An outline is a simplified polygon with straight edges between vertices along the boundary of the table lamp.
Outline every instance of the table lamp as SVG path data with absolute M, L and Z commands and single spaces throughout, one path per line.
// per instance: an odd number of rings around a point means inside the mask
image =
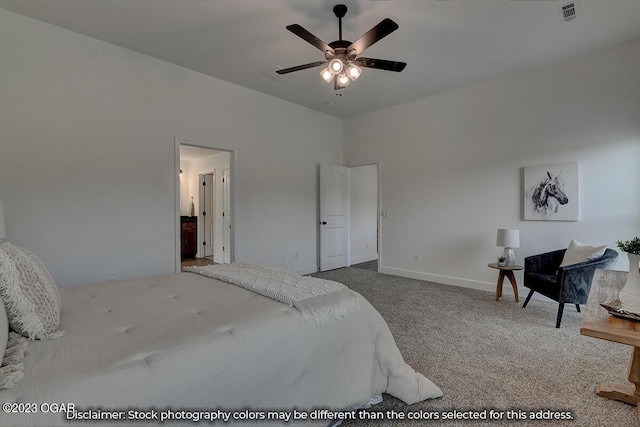
M 5 221 L 3 206 L 2 202 L 0 200 L 0 241 L 1 241 L 7 238 L 6 226 Z
M 503 255 L 506 259 L 506 265 L 511 266 L 515 265 L 515 256 L 512 248 L 519 248 L 519 230 L 509 229 L 498 229 L 497 231 L 496 246 L 504 247 Z

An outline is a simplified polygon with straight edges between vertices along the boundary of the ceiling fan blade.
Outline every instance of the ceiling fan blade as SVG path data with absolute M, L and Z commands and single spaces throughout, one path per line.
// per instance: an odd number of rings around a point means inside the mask
M 387 60 L 371 58 L 359 57 L 354 62 L 360 66 L 370 68 L 380 69 L 390 71 L 401 72 L 405 68 L 407 64 L 403 62 L 400 62 Z
M 356 54 L 361 54 L 367 48 L 388 35 L 399 28 L 398 24 L 388 18 L 386 18 L 371 29 L 348 47 L 347 51 L 355 50 Z
M 279 74 L 285 74 L 310 68 L 326 65 L 328 63 L 325 61 L 319 61 L 311 63 L 310 63 L 297 66 L 284 69 L 279 69 L 275 71 Z
M 328 51 L 333 53 L 334 49 L 298 24 L 295 24 L 285 27 L 290 31 L 320 50 L 324 53 Z

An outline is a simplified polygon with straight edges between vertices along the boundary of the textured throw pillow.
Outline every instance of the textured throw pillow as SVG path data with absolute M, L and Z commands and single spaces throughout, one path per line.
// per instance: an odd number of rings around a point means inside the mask
M 4 304 L 0 296 L 0 362 L 3 358 L 7 345 L 9 329 L 8 320 Z
M 34 254 L 25 249 L 17 247 L 8 241 L 0 245 L 0 297 L 4 302 L 10 327 L 16 332 L 32 340 L 37 339 L 51 339 L 62 336 L 63 332 L 58 332 L 60 312 L 60 296 L 56 284 L 44 265 Z
M 4 303 L 0 298 L 0 390 L 11 388 L 23 379 L 24 371 L 23 359 L 28 340 L 14 332 L 9 333 L 9 325 Z
M 570 244 L 565 253 L 560 267 L 562 267 L 587 261 L 601 257 L 604 253 L 607 247 L 606 245 L 600 246 L 591 246 L 582 244 L 573 239 L 572 239 Z

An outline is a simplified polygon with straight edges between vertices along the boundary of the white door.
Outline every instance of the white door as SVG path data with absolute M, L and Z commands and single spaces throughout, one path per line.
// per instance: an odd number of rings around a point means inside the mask
M 203 257 L 209 257 L 213 256 L 214 230 L 214 226 L 213 222 L 215 217 L 214 203 L 215 185 L 215 178 L 213 173 L 208 173 L 200 176 L 201 186 L 201 201 L 200 205 L 202 210 L 201 213 L 201 224 L 203 224 L 201 233 L 201 237 L 203 250 Z
M 347 167 L 321 164 L 320 169 L 320 270 L 325 271 L 348 266 L 348 191 L 349 187 Z
M 224 169 L 223 172 L 223 263 L 228 264 L 231 262 L 231 226 L 232 228 L 231 219 L 230 187 L 230 169 Z

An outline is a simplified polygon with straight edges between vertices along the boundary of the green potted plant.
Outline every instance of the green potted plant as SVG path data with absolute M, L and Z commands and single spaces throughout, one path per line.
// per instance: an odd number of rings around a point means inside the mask
M 630 240 L 616 242 L 618 248 L 627 253 L 629 261 L 629 271 L 625 285 L 621 290 L 619 294 L 619 298 L 623 310 L 634 313 L 640 314 L 640 273 L 639 269 L 640 259 L 640 237 L 637 236 Z
M 497 265 L 500 267 L 502 267 L 506 265 L 506 257 L 504 256 L 498 256 L 497 259 Z
M 631 254 L 640 255 L 640 237 L 634 237 L 633 239 L 626 241 L 617 241 L 616 243 L 618 248 L 626 253 Z

